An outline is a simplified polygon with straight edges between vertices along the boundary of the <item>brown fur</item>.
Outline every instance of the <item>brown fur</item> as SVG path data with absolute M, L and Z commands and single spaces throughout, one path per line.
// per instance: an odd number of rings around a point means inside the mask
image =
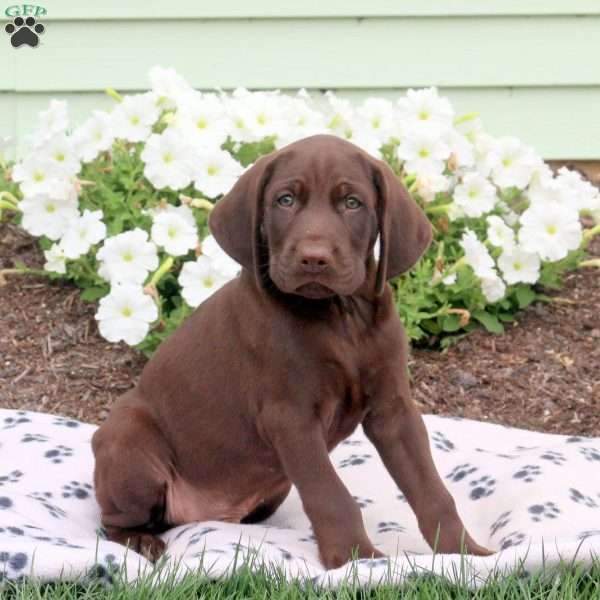
M 411 268 L 432 239 L 429 222 L 387 165 L 368 156 L 352 144 L 330 136 L 316 136 L 295 143 L 258 161 L 215 206 L 209 227 L 223 248 L 244 267 L 240 276 L 212 295 L 158 350 L 143 371 L 139 384 L 116 403 L 109 417 L 93 437 L 96 492 L 108 536 L 156 559 L 165 547 L 155 534 L 169 527 L 195 521 L 258 522 L 274 512 L 295 484 L 314 530 L 324 566 L 339 567 L 356 551 L 359 557 L 381 556 L 367 537 L 359 508 L 337 475 L 327 453 L 361 424 L 415 513 L 425 539 L 440 552 L 489 553 L 470 538 L 434 466 L 423 421 L 410 396 L 407 374 L 407 344 L 387 280 Z M 381 238 L 381 258 L 377 264 L 372 250 L 378 234 Z

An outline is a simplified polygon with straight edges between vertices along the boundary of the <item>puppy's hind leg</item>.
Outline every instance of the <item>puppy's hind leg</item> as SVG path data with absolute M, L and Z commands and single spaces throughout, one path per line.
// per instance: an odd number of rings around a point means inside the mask
M 142 554 L 151 561 L 156 561 L 165 549 L 165 543 L 154 535 L 165 530 L 166 495 L 167 479 L 171 462 L 171 452 L 166 441 L 145 408 L 137 406 L 124 406 L 113 411 L 108 419 L 95 433 L 92 440 L 92 446 L 96 459 L 94 475 L 95 492 L 101 511 L 101 520 L 106 532 L 108 539 L 128 546 L 133 550 Z

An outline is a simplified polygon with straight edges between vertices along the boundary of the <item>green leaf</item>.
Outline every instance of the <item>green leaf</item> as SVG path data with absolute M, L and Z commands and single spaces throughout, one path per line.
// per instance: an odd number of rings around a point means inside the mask
M 81 299 L 85 301 L 90 302 L 94 301 L 106 295 L 109 291 L 108 286 L 92 286 L 94 287 L 89 287 L 84 290 L 81 295 Z
M 519 307 L 519 308 L 523 309 L 529 305 L 535 300 L 536 294 L 533 289 L 529 286 L 521 285 L 516 288 L 515 293 Z
M 472 317 L 478 321 L 484 326 L 487 331 L 494 333 L 501 333 L 505 330 L 503 326 L 496 316 L 483 310 L 477 310 L 472 313 Z
M 445 316 L 442 323 L 442 327 L 445 332 L 452 332 L 457 331 L 461 328 L 460 323 L 460 316 L 457 314 L 450 314 Z
M 514 322 L 515 318 L 513 314 L 509 313 L 499 313 L 497 316 L 500 321 L 507 322 Z

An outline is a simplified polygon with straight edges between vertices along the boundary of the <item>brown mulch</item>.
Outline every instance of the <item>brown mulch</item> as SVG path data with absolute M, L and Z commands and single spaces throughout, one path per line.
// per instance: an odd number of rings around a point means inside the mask
M 574 434 L 600 435 L 600 277 L 597 269 L 587 268 L 567 275 L 564 287 L 551 304 L 536 304 L 520 314 L 517 322 L 499 336 L 478 331 L 463 339 L 444 353 L 431 350 L 414 350 L 410 364 L 415 399 L 425 412 L 460 416 L 544 431 Z M 0 408 L 21 408 L 56 413 L 98 423 L 106 416 L 107 410 L 119 395 L 133 385 L 145 362 L 143 357 L 123 344 L 110 344 L 99 336 L 94 319 L 95 305 L 81 302 L 78 289 L 37 277 L 8 276 L 6 286 L 0 286 Z M 11 267 L 15 259 L 34 267 L 42 264 L 42 258 L 34 240 L 14 226 L 0 223 L 0 269 Z M 592 247 L 593 254 L 600 256 L 600 242 L 598 238 Z

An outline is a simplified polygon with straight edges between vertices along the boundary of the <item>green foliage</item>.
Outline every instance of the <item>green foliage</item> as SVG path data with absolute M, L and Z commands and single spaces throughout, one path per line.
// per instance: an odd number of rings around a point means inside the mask
M 415 177 L 406 177 L 404 182 L 430 217 L 434 230 L 434 240 L 420 262 L 408 273 L 392 281 L 396 308 L 411 340 L 437 344 L 444 348 L 477 327 L 482 327 L 493 333 L 502 333 L 505 323 L 513 322 L 515 313 L 536 301 L 544 299 L 543 289 L 560 287 L 562 273 L 576 267 L 585 255 L 585 250 L 574 251 L 562 261 L 543 263 L 540 280 L 536 286 L 521 284 L 507 287 L 505 298 L 491 305 L 483 295 L 479 281 L 469 266 L 460 261 L 464 254 L 458 242 L 467 227 L 475 232 L 481 240 L 486 238 L 486 217 L 449 220 L 445 212 L 452 199 L 448 193 L 439 193 L 432 203 L 423 204 L 414 189 Z M 93 161 L 84 165 L 78 177 L 80 186 L 79 209 L 102 210 L 109 237 L 138 227 L 150 232 L 152 221 L 148 211 L 164 204 L 176 205 L 196 199 L 206 200 L 191 185 L 180 192 L 156 190 L 144 176 L 144 165 L 140 157 L 144 144 L 116 141 L 110 152 L 103 152 Z M 177 278 L 184 261 L 195 258 L 192 250 L 187 256 L 176 258 L 169 272 L 158 282 L 155 297 L 159 306 L 159 319 L 138 349 L 149 356 L 193 311 L 183 300 Z M 63 278 L 82 289 L 82 297 L 85 301 L 96 302 L 110 292 L 109 284 L 97 273 L 96 246 L 77 260 L 67 261 L 67 271 Z M 246 167 L 274 149 L 273 138 L 267 138 L 259 142 L 239 144 L 229 140 L 222 146 Z M 383 157 L 401 178 L 402 166 L 396 157 L 395 143 L 391 142 L 382 148 Z M 10 180 L 10 167 L 3 164 L 0 173 L 0 189 L 19 197 L 18 187 Z M 527 206 L 518 189 L 503 190 L 503 200 L 516 210 Z M 208 234 L 206 209 L 192 206 L 201 239 Z M 38 240 L 42 249 L 48 250 L 53 242 L 43 237 Z M 456 276 L 454 283 L 446 284 L 441 279 L 453 272 Z M 492 257 L 497 258 L 501 250 L 489 247 Z M 161 264 L 168 256 L 161 251 L 158 256 Z M 59 278 L 57 274 L 48 274 L 51 279 Z M 18 211 L 14 220 L 20 220 Z

